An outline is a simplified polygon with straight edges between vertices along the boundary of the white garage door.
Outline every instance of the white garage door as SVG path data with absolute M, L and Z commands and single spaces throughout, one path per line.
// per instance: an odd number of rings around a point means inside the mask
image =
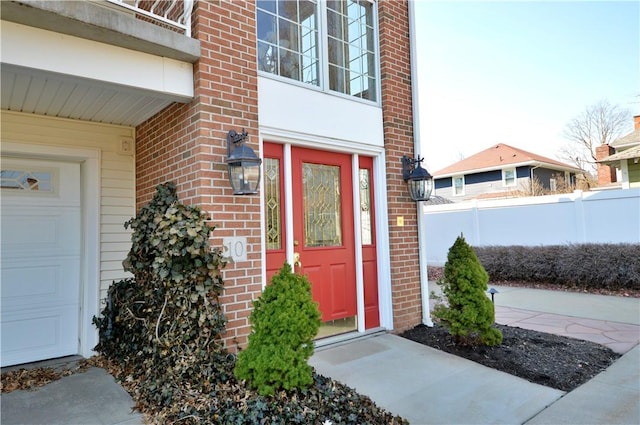
M 80 164 L 51 161 L 3 158 L 1 181 L 1 300 L 1 364 L 4 366 L 69 355 L 78 353 L 80 292 L 81 224 L 80 183 Z

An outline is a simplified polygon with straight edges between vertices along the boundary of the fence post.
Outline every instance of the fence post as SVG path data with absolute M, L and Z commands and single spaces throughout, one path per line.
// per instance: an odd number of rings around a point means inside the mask
M 575 198 L 574 203 L 575 208 L 574 208 L 576 231 L 576 243 L 586 243 L 587 241 L 586 228 L 585 221 L 584 198 L 584 194 L 582 190 L 575 190 L 574 193 Z
M 478 200 L 473 198 L 472 203 L 472 210 L 471 210 L 473 217 L 473 236 L 475 240 L 472 245 L 478 246 L 481 245 L 479 216 L 478 209 Z

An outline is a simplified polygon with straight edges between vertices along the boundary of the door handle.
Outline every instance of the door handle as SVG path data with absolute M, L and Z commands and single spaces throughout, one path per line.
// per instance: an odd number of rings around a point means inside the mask
M 302 267 L 302 264 L 300 260 L 300 255 L 298 252 L 294 252 L 294 260 L 293 265 L 298 267 Z

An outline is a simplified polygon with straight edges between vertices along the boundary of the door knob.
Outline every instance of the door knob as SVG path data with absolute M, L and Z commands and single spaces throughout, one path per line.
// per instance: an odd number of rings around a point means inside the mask
M 294 255 L 294 266 L 301 267 L 302 265 L 301 261 L 300 260 L 300 254 L 297 252 L 295 252 Z

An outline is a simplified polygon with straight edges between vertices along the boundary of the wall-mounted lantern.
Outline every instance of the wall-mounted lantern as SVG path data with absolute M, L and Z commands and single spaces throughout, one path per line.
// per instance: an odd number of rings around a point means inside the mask
M 433 188 L 433 178 L 426 169 L 422 168 L 420 164 L 424 159 L 419 157 L 415 159 L 404 156 L 402 158 L 402 168 L 404 181 L 408 183 L 408 189 L 412 200 L 417 201 L 426 201 L 430 198 Z
M 227 161 L 229 173 L 229 179 L 234 195 L 245 195 L 258 193 L 258 189 L 261 175 L 261 165 L 262 161 L 251 148 L 245 145 L 247 134 L 244 130 L 240 134 L 234 130 L 230 130 L 227 135 L 228 154 Z

